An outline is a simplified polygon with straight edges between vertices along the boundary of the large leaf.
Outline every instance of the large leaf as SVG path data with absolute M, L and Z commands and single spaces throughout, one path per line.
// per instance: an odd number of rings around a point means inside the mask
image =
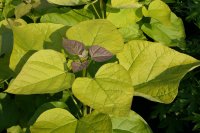
M 138 0 L 111 0 L 111 3 L 112 7 L 119 8 L 132 8 L 141 6 L 138 2 Z
M 171 17 L 170 18 L 171 24 L 169 25 L 165 25 L 154 19 L 151 19 L 151 20 L 150 24 L 146 23 L 144 25 L 143 24 L 141 28 L 144 32 L 146 34 L 156 41 L 163 43 L 164 45 L 171 46 L 177 46 L 184 49 L 185 47 L 185 32 L 183 23 L 180 17 L 179 19 L 174 13 L 171 13 Z
M 65 13 L 48 13 L 46 14 L 41 17 L 40 21 L 44 23 L 45 21 L 45 23 L 49 22 L 52 23 L 63 24 L 68 26 L 72 26 L 82 21 L 89 20 L 89 19 L 93 19 L 94 17 L 92 13 L 85 9 L 70 9 Z
M 130 111 L 129 115 L 126 117 L 115 117 L 115 116 L 111 118 L 112 122 L 113 133 L 152 133 L 151 129 L 150 128 L 143 118 L 136 113 L 132 111 Z
M 155 0 L 153 1 L 149 4 L 148 11 L 147 10 L 144 6 L 143 8 L 143 12 L 144 16 L 153 18 L 159 21 L 163 24 L 168 25 L 170 25 L 170 19 L 171 11 L 167 4 L 166 4 L 161 0 Z
M 75 133 L 77 122 L 76 118 L 67 111 L 67 110 L 59 108 L 55 108 L 46 111 L 40 115 L 34 124 L 30 128 L 31 133 L 64 133 L 64 132 L 71 133 Z
M 64 64 L 66 61 L 64 56 L 60 53 L 53 50 L 40 50 L 31 56 L 26 63 L 19 74 L 18 75 L 10 85 L 6 91 L 6 92 L 16 94 L 34 94 L 51 93 L 55 93 L 71 87 L 72 82 L 74 78 L 74 75 L 70 73 L 67 73 L 64 68 Z
M 10 67 L 12 70 L 16 70 L 19 71 L 23 65 L 31 55 L 34 51 L 44 49 L 53 49 L 59 51 L 61 51 L 62 47 L 62 39 L 63 35 L 67 28 L 63 25 L 59 24 L 41 23 L 39 24 L 29 24 L 17 27 L 13 27 L 14 39 L 14 44 L 13 49 L 10 60 Z
M 98 113 L 95 112 L 95 113 L 90 114 L 85 116 L 81 119 L 78 122 L 77 126 L 76 133 L 111 133 L 112 131 L 112 125 L 111 120 L 108 114 Z
M 134 91 L 131 84 L 131 80 L 130 76 L 126 70 L 120 65 L 113 63 L 109 63 L 105 65 L 104 65 L 100 68 L 96 74 L 94 79 L 88 78 L 77 78 L 74 82 L 72 86 L 72 90 L 75 96 L 81 101 L 85 104 L 98 111 L 121 116 L 125 115 L 129 112 L 131 105 L 133 95 L 133 91 Z
M 177 94 L 178 90 L 178 86 L 180 81 L 186 73 L 200 65 L 199 61 L 187 55 L 178 52 L 160 44 L 146 41 L 141 41 L 132 41 L 125 45 L 124 50 L 120 53 L 117 56 L 121 65 L 125 67 L 129 72 L 131 76 L 132 80 L 132 84 L 135 89 L 135 95 L 141 96 L 157 102 L 169 103 L 173 101 Z
M 9 69 L 9 64 L 10 56 L 12 51 L 13 45 L 13 34 L 11 28 L 13 26 L 18 26 L 26 24 L 25 20 L 19 19 L 11 20 L 13 19 L 8 19 L 0 22 L 0 57 L 0 82 L 6 79 L 11 77 L 12 76 L 12 72 L 10 68 Z
M 113 24 L 106 20 L 100 19 L 96 20 L 90 20 L 82 22 L 68 29 L 67 34 L 68 39 L 75 40 L 79 41 L 83 43 L 87 46 L 98 45 L 104 48 L 113 53 L 118 53 L 123 47 L 123 40 L 121 35 Z
M 141 20 L 142 16 L 143 16 L 140 8 L 133 8 L 129 9 L 117 9 L 119 10 L 113 9 L 109 9 L 107 12 L 107 20 L 108 20 L 113 23 L 116 27 L 120 28 L 121 27 L 125 27 L 131 24 L 134 24 L 140 20 Z
M 91 0 L 46 0 L 50 3 L 57 4 L 59 5 L 72 6 L 80 5 L 85 4 Z

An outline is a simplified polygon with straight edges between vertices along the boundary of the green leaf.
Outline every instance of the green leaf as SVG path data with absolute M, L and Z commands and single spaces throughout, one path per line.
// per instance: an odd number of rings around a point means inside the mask
M 32 7 L 32 5 L 28 3 L 29 4 L 26 4 L 22 2 L 23 3 L 21 3 L 15 7 L 15 14 L 16 18 L 19 18 L 25 15 L 31 11 Z
M 93 19 L 94 17 L 92 13 L 85 9 L 70 9 L 68 12 L 64 13 L 60 14 L 62 13 L 48 13 L 42 16 L 40 20 L 40 21 L 44 23 L 45 22 L 61 24 L 69 26 L 72 26 L 82 21 L 89 20 L 89 19 Z
M 14 81 L 10 84 L 6 92 L 14 94 L 37 94 L 50 93 L 54 93 L 70 88 L 72 83 L 74 79 L 74 75 L 65 71 L 64 67 L 64 63 L 66 62 L 64 55 L 60 53 L 53 50 L 40 50 L 31 56 L 26 63 Z
M 76 133 L 112 133 L 112 125 L 111 120 L 108 114 L 99 113 L 93 112 L 94 113 L 85 116 L 81 119 L 78 122 L 76 130 Z
M 59 24 L 41 23 L 39 24 L 29 24 L 18 27 L 13 27 L 14 39 L 14 44 L 13 49 L 10 60 L 10 67 L 11 69 L 16 71 L 16 73 L 20 71 L 21 68 L 27 60 L 35 51 L 43 49 L 53 49 L 57 51 L 61 51 L 62 47 L 62 38 L 64 34 L 64 32 L 66 32 L 67 27 L 64 27 L 66 26 Z
M 132 111 L 130 111 L 129 115 L 126 117 L 111 117 L 112 123 L 113 133 L 152 133 L 151 129 L 150 128 L 143 118 L 136 113 Z
M 159 21 L 163 24 L 166 25 L 170 25 L 170 19 L 171 11 L 167 4 L 166 4 L 161 0 L 156 0 L 152 1 L 149 5 L 148 10 L 148 12 L 144 6 L 143 9 L 143 13 L 146 17 L 150 17 L 155 19 Z
M 36 110 L 34 114 L 31 118 L 28 123 L 28 125 L 30 125 L 34 124 L 34 123 L 39 116 L 44 112 L 50 109 L 55 108 L 59 108 L 68 109 L 68 107 L 64 102 L 54 101 L 56 102 L 51 102 L 45 103 L 42 105 Z
M 71 133 L 75 133 L 77 122 L 76 118 L 74 118 L 74 116 L 70 114 L 67 110 L 59 108 L 56 108 L 48 110 L 41 114 L 34 124 L 30 128 L 31 133 L 64 133 L 64 132 Z
M 131 105 L 133 94 L 133 88 L 132 88 L 130 75 L 128 73 L 121 65 L 113 63 L 109 63 L 105 65 L 104 65 L 100 68 L 96 74 L 94 79 L 88 78 L 77 78 L 74 82 L 72 86 L 72 90 L 74 94 L 80 101 L 94 109 L 98 111 L 121 116 L 125 115 L 129 112 Z
M 128 42 L 132 40 L 146 40 L 146 38 L 140 28 L 138 24 L 132 24 L 125 27 L 122 27 L 118 29 L 119 31 L 122 35 L 124 39 L 124 42 Z
M 24 133 L 22 129 L 18 124 L 17 126 L 13 126 L 7 129 L 7 133 Z
M 24 20 L 20 19 L 14 19 L 16 20 L 11 19 L 7 19 L 0 22 L 0 57 L 0 83 L 4 80 L 5 80 L 11 77 L 13 73 L 9 67 L 10 54 L 11 54 L 13 46 L 13 34 L 11 28 L 13 26 L 18 26 L 26 24 L 26 22 Z
M 118 10 L 114 9 L 109 9 L 107 12 L 107 20 L 108 20 L 113 23 L 116 27 L 120 28 L 121 27 L 125 27 L 131 24 L 135 24 L 137 22 L 141 20 L 143 15 L 142 15 L 140 7 L 139 9 L 137 8 L 132 8 L 130 9 L 122 9 Z
M 111 3 L 112 7 L 117 8 L 129 8 L 140 7 L 141 6 L 138 2 L 138 0 L 111 0 Z
M 88 3 L 88 2 L 92 0 L 46 0 L 50 3 L 51 3 L 59 5 L 72 6 L 80 5 Z
M 120 64 L 126 68 L 130 74 L 132 79 L 132 84 L 135 90 L 135 95 L 144 97 L 150 100 L 165 103 L 169 103 L 173 101 L 176 96 L 178 92 L 178 88 L 180 80 L 184 77 L 185 74 L 196 67 L 200 65 L 200 62 L 192 57 L 178 52 L 160 44 L 146 41 L 136 40 L 137 41 L 132 41 L 126 44 L 122 52 L 117 55 L 117 57 L 119 60 Z
M 151 19 L 151 20 L 150 24 L 146 23 L 144 25 L 143 24 L 141 28 L 145 34 L 146 34 L 156 41 L 163 43 L 164 45 L 171 46 L 175 46 L 179 47 L 183 49 L 185 48 L 185 32 L 183 23 L 180 17 L 179 19 L 174 13 L 171 13 L 171 25 L 165 25 L 154 19 Z
M 90 20 L 82 22 L 74 26 L 69 29 L 68 30 L 66 34 L 68 39 L 73 40 L 79 41 L 85 44 L 85 46 L 89 46 L 96 45 L 103 47 L 109 51 L 115 54 L 119 52 L 120 52 L 123 47 L 123 39 L 121 35 L 117 29 L 113 24 L 106 20 L 100 19 L 96 20 Z

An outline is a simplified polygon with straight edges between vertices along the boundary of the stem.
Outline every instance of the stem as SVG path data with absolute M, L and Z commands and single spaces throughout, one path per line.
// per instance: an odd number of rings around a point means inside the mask
M 91 4 L 93 8 L 99 19 L 101 19 L 101 18 L 96 8 L 93 3 Z
M 87 106 L 85 105 L 83 105 L 83 116 L 87 115 Z
M 103 20 L 105 18 L 104 13 L 103 4 L 103 0 L 100 0 L 100 7 Z
M 87 77 L 87 70 L 85 69 L 83 69 L 82 75 L 83 77 Z
M 70 91 L 68 90 L 69 93 L 71 98 L 72 98 L 73 101 L 78 111 L 78 115 L 77 116 L 79 120 L 82 115 L 83 117 L 83 112 L 82 114 L 81 110 L 78 105 L 76 101 Z

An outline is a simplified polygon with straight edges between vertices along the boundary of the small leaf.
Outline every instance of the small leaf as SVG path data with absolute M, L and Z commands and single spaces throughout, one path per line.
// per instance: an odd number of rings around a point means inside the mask
M 25 15 L 31 11 L 32 7 L 32 6 L 33 5 L 29 4 L 22 3 L 18 5 L 15 9 L 15 14 L 16 18 L 19 18 Z
M 73 72 L 77 72 L 87 68 L 88 64 L 89 64 L 88 61 L 83 61 L 85 62 L 72 62 L 71 66 L 72 64 L 72 68 Z
M 55 108 L 46 111 L 41 114 L 36 121 L 30 128 L 31 133 L 63 133 L 67 131 L 67 133 L 75 133 L 76 129 L 77 121 L 75 117 L 66 110 L 64 109 L 59 108 Z
M 108 60 L 112 58 L 113 56 L 113 54 L 104 48 L 96 45 L 94 45 L 89 48 L 89 53 L 92 59 L 97 62 L 103 62 Z
M 70 40 L 63 38 L 63 45 L 66 51 L 71 54 L 74 55 L 81 55 L 83 52 L 85 48 L 84 49 L 84 44 L 78 41 L 72 40 Z
M 142 9 L 144 15 L 148 15 L 145 17 L 150 17 L 155 19 L 159 21 L 165 25 L 169 25 L 170 23 L 170 19 L 171 11 L 169 7 L 166 3 L 161 0 L 156 0 L 152 1 L 149 5 L 148 10 L 148 13 L 147 11 L 144 6 L 144 9 L 143 7 L 143 11 Z

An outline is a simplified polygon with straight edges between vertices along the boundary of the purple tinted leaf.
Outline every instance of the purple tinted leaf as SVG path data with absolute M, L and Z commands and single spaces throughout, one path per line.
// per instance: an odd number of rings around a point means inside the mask
M 108 60 L 112 58 L 113 56 L 113 54 L 104 48 L 96 45 L 92 46 L 89 48 L 89 53 L 92 59 L 97 62 L 103 62 Z
M 88 64 L 89 64 L 88 61 L 83 61 L 85 62 L 80 63 L 82 62 L 72 62 L 72 68 L 73 72 L 77 72 L 87 68 Z
M 72 40 L 70 40 L 63 38 L 63 45 L 66 51 L 69 53 L 73 55 L 81 55 L 85 48 L 84 49 L 84 44 L 78 41 Z

